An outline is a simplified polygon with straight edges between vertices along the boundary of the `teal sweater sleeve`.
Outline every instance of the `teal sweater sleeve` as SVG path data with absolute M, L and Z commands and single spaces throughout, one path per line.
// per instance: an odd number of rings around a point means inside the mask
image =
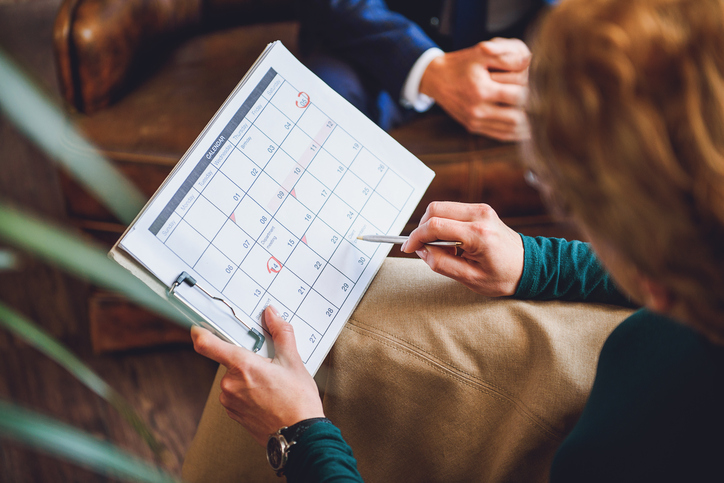
M 350 447 L 344 440 L 339 429 L 332 424 L 319 422 L 313 425 L 303 433 L 299 440 L 291 449 L 286 471 L 287 481 L 291 483 L 300 482 L 342 482 L 346 483 L 363 481 L 357 469 L 357 464 Z
M 524 271 L 518 288 L 514 296 L 521 299 L 585 301 L 627 306 L 633 305 L 628 297 L 619 291 L 611 278 L 598 261 L 589 244 L 578 241 L 567 241 L 563 239 L 539 237 L 534 238 L 522 235 L 525 253 Z

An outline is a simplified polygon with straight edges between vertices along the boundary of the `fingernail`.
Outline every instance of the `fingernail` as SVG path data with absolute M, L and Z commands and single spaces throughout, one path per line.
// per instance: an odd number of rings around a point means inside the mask
M 425 248 L 418 250 L 415 252 L 419 257 L 425 261 L 428 255 L 428 252 L 426 248 Z
M 409 240 L 407 240 L 402 244 L 401 248 L 400 248 L 402 252 L 405 252 L 406 248 L 408 244 Z
M 484 44 L 484 46 L 488 51 L 489 53 L 494 54 L 499 54 L 502 48 L 502 47 L 499 43 L 492 41 L 486 41 L 482 43 Z
M 276 316 L 281 316 L 280 312 L 272 305 L 267 306 L 269 307 Z

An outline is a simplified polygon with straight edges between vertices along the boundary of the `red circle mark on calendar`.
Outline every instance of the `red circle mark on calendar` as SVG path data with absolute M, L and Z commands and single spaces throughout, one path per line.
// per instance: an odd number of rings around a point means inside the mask
M 300 108 L 307 108 L 310 103 L 310 97 L 307 93 L 303 92 L 299 92 L 297 101 L 296 102 L 296 106 Z
M 268 261 L 267 264 L 267 268 L 269 273 L 279 273 L 283 267 L 281 263 L 276 258 L 272 256 Z

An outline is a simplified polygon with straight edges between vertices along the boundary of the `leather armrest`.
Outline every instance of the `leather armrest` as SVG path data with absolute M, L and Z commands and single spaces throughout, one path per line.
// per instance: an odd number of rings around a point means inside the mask
M 183 34 L 209 28 L 204 22 L 228 25 L 238 19 L 235 23 L 240 24 L 280 17 L 285 19 L 294 16 L 293 0 L 272 0 L 268 1 L 238 0 L 64 0 L 57 15 L 54 30 L 55 51 L 61 90 L 67 102 L 81 112 L 92 113 L 108 105 L 118 98 L 136 73 L 140 58 L 144 58 L 146 65 L 156 63 L 152 56 L 164 51 L 158 47 Z
M 161 41 L 166 37 L 181 30 L 193 27 L 200 21 L 202 9 L 201 0 L 179 0 L 175 2 L 160 0 L 65 0 L 60 9 L 54 27 L 54 40 L 62 91 L 67 101 L 79 110 L 88 113 L 95 111 L 109 104 L 120 92 L 129 75 L 129 70 L 143 48 Z

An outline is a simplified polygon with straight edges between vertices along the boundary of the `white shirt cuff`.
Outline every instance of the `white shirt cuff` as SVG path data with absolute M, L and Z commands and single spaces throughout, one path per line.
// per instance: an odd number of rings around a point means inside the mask
M 419 112 L 424 112 L 431 108 L 435 101 L 430 97 L 419 92 L 421 79 L 426 69 L 432 60 L 445 54 L 440 48 L 433 47 L 425 51 L 417 60 L 410 71 L 403 86 L 400 102 L 405 107 L 414 109 Z

